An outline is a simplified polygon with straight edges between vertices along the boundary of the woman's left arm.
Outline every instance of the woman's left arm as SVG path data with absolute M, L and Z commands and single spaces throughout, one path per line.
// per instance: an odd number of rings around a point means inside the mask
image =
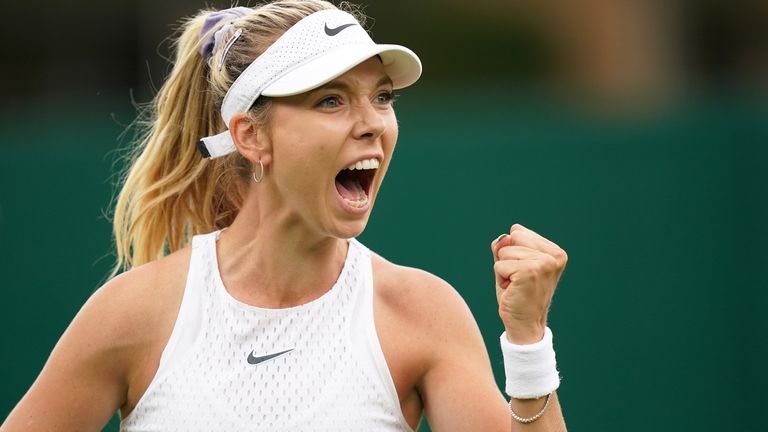
M 545 411 L 533 422 L 526 424 L 513 419 L 506 399 L 499 390 L 494 380 L 487 351 L 476 323 L 465 303 L 450 285 L 433 279 L 430 284 L 429 323 L 423 327 L 429 335 L 431 360 L 421 382 L 420 393 L 424 403 L 424 409 L 431 428 L 436 432 L 476 430 L 505 432 L 512 431 L 566 431 L 565 425 L 556 392 L 552 392 Z M 526 345 L 540 341 L 545 333 L 547 315 L 554 291 L 567 260 L 565 253 L 555 244 L 520 225 L 514 225 L 508 234 L 494 241 L 492 247 L 499 313 L 505 327 L 507 340 L 516 345 Z M 545 396 L 534 399 L 512 399 L 512 408 L 517 416 L 528 419 L 541 412 L 548 400 Z
M 523 386 L 508 382 L 517 392 L 537 394 L 533 397 L 512 397 L 510 407 L 519 418 L 533 420 L 529 425 L 516 420 L 512 422 L 517 426 L 512 430 L 565 430 L 565 423 L 554 391 L 560 383 L 555 366 L 554 352 L 551 346 L 551 333 L 548 341 L 544 341 L 548 314 L 554 292 L 567 263 L 568 257 L 565 251 L 556 244 L 522 225 L 516 224 L 511 227 L 510 232 L 497 238 L 490 246 L 493 254 L 496 291 L 500 316 L 504 324 L 506 341 L 511 343 L 509 351 L 516 353 L 515 358 L 505 360 L 508 371 L 522 365 L 521 361 L 536 359 L 542 363 L 534 367 L 524 365 L 534 371 L 536 378 L 529 381 Z M 535 352 L 525 346 L 536 347 Z

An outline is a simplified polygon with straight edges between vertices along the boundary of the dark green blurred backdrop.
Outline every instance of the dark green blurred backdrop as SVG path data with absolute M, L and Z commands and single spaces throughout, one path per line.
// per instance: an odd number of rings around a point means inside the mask
M 498 337 L 502 329 L 496 310 L 489 242 L 514 223 L 522 223 L 561 245 L 571 256 L 550 315 L 563 382 L 559 394 L 570 431 L 646 431 L 651 430 L 768 431 L 768 420 L 764 418 L 768 325 L 763 311 L 768 305 L 768 196 L 768 98 L 738 86 L 715 85 L 670 103 L 633 103 L 590 109 L 525 78 L 549 69 L 543 41 L 526 58 L 531 68 L 503 69 L 511 63 L 499 63 L 495 80 L 430 73 L 434 63 L 425 62 L 425 77 L 396 102 L 401 128 L 396 155 L 362 242 L 392 261 L 425 269 L 447 279 L 465 297 L 483 332 L 500 386 L 503 379 Z M 13 91 L 0 108 L 0 270 L 2 352 L 0 420 L 5 417 L 33 381 L 55 343 L 80 306 L 102 282 L 112 264 L 109 213 L 117 148 L 126 144 L 118 138 L 133 117 L 127 83 L 95 84 L 72 79 L 83 92 L 54 91 L 27 98 Z M 433 33 L 415 41 L 427 58 L 444 48 Z M 453 60 L 450 53 L 436 59 L 439 68 L 448 68 Z M 382 18 L 376 29 L 398 30 Z M 524 51 L 532 46 L 515 42 L 508 46 Z M 505 70 L 520 80 L 502 79 Z M 430 17 L 426 6 L 420 16 Z M 117 430 L 114 422 L 105 430 Z

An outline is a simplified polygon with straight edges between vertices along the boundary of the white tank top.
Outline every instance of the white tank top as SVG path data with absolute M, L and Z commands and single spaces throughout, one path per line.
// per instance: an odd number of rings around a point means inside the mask
M 331 289 L 319 298 L 303 305 L 282 309 L 264 309 L 239 302 L 226 291 L 219 273 L 216 256 L 217 232 L 193 237 L 190 267 L 178 317 L 154 378 L 135 408 L 121 423 L 120 430 L 126 432 L 151 431 L 206 431 L 412 431 L 403 417 L 398 396 L 379 343 L 373 320 L 373 289 L 370 250 L 355 240 L 350 240 L 347 256 L 339 278 Z

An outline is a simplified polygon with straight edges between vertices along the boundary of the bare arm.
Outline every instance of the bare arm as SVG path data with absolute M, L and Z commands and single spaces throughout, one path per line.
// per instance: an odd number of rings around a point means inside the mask
M 493 256 L 497 298 L 499 306 L 499 314 L 504 324 L 507 340 L 514 344 L 523 345 L 535 343 L 541 340 L 544 336 L 550 305 L 556 288 L 568 260 L 567 254 L 559 246 L 528 228 L 516 224 L 511 227 L 509 234 L 501 236 L 490 245 Z M 533 419 L 543 408 L 547 411 L 533 423 L 525 425 L 513 419 L 513 430 L 562 431 L 566 429 L 560 406 L 554 391 L 546 407 L 546 395 L 535 400 L 512 398 L 510 406 L 518 416 Z M 542 390 L 547 387 L 541 394 L 551 391 L 550 384 L 545 382 L 538 386 Z
M 495 381 L 486 348 L 474 318 L 463 300 L 450 285 L 433 277 L 428 281 L 431 301 L 423 316 L 431 317 L 421 326 L 430 334 L 432 358 L 423 379 L 420 391 L 424 402 L 425 413 L 433 432 L 444 432 L 475 430 L 504 432 L 515 431 L 564 431 L 565 427 L 558 400 L 555 394 L 545 414 L 533 424 L 524 425 L 513 421 L 509 413 L 507 399 L 500 391 Z M 515 401 L 515 410 L 520 416 L 532 416 L 540 410 L 544 403 L 544 399 L 527 401 Z
M 95 292 L 82 308 L 59 340 L 39 376 L 0 428 L 0 432 L 23 431 L 101 431 L 119 408 L 130 410 L 146 388 L 156 369 L 160 353 L 170 334 L 180 303 L 182 283 L 177 279 L 186 272 L 188 254 L 178 254 L 133 270 L 115 278 Z M 179 268 L 175 273 L 167 268 Z
M 125 400 L 127 363 L 125 353 L 129 348 L 120 344 L 112 336 L 120 333 L 119 322 L 112 314 L 116 308 L 118 284 L 103 287 L 94 294 L 83 307 L 57 343 L 39 376 L 0 428 L 1 432 L 22 431 L 99 431 L 110 419 Z
M 430 288 L 434 296 L 432 306 L 437 306 L 429 313 L 432 322 L 426 327 L 431 334 L 430 338 L 433 355 L 423 379 L 420 391 L 424 402 L 424 410 L 432 430 L 438 432 L 477 430 L 498 432 L 510 430 L 510 417 L 507 411 L 506 402 L 495 382 L 488 355 L 479 330 L 469 309 L 452 287 L 441 281 L 440 285 Z
M 433 430 L 437 432 L 475 430 L 506 432 L 511 431 L 535 431 L 560 432 L 566 429 L 557 394 L 552 392 L 547 410 L 533 423 L 523 424 L 512 418 L 506 396 L 501 393 L 494 380 L 490 363 L 480 332 L 466 304 L 450 285 L 432 276 L 421 278 L 410 282 L 426 288 L 418 291 L 426 294 L 418 302 L 427 318 L 418 327 L 428 335 L 430 358 L 420 389 L 426 415 Z M 538 342 L 542 338 L 552 297 L 568 257 L 558 246 L 522 226 L 515 225 L 507 236 L 493 243 L 494 266 L 499 313 L 510 341 L 515 344 L 528 344 Z M 512 407 L 517 415 L 526 418 L 536 415 L 545 406 L 546 396 L 536 399 L 512 399 Z

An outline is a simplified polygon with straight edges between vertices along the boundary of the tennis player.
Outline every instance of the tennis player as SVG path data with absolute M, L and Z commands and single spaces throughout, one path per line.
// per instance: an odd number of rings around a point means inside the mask
M 3 424 L 2 431 L 99 431 L 119 409 L 122 431 L 412 431 L 424 413 L 434 431 L 560 431 L 566 429 L 556 394 L 560 382 L 546 313 L 566 261 L 566 254 L 554 243 L 518 224 L 491 244 L 500 316 L 505 326 L 500 341 L 504 356 L 508 402 L 496 385 L 481 334 L 465 302 L 449 284 L 424 271 L 396 265 L 368 250 L 354 238 L 364 230 L 396 146 L 398 127 L 392 104 L 393 91 L 413 84 L 421 75 L 421 60 L 405 46 L 374 44 L 363 27 L 363 17 L 348 5 L 344 11 L 325 1 L 278 1 L 258 7 L 205 11 L 187 21 L 177 42 L 174 69 L 154 100 L 151 122 L 127 174 L 115 210 L 114 225 L 119 269 L 130 269 L 107 282 L 86 303 L 57 344 L 39 377 Z

